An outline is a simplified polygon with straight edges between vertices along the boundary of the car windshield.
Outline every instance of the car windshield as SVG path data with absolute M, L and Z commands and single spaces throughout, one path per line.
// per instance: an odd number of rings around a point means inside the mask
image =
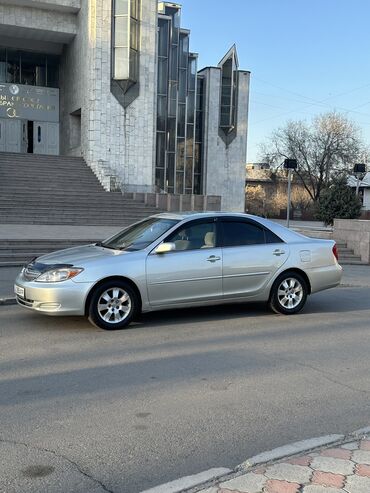
M 112 237 L 102 242 L 97 243 L 97 245 L 107 248 L 131 251 L 141 250 L 145 248 L 180 221 L 175 219 L 159 218 L 152 217 L 131 226 Z

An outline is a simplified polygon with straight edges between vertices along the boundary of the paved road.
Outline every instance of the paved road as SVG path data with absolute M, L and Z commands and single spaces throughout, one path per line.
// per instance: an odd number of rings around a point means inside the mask
M 0 491 L 8 493 L 100 492 L 135 493 L 169 480 L 216 466 L 232 467 L 254 454 L 297 440 L 330 433 L 345 433 L 369 424 L 370 408 L 369 350 L 370 288 L 341 288 L 311 297 L 302 315 L 287 317 L 269 314 L 264 307 L 230 306 L 147 315 L 130 330 L 109 333 L 92 328 L 84 319 L 50 318 L 26 312 L 16 306 L 0 307 L 0 455 L 5 461 L 0 469 Z

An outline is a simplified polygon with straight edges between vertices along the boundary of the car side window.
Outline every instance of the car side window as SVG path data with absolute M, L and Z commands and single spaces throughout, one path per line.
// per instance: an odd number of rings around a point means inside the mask
M 168 237 L 165 241 L 174 243 L 176 247 L 176 251 L 203 249 L 207 249 L 215 247 L 216 243 L 216 226 L 215 222 L 199 222 L 201 223 L 185 224 Z
M 265 234 L 266 242 L 267 244 L 280 243 L 284 243 L 283 240 L 274 233 L 271 231 L 267 229 L 265 229 Z
M 229 221 L 225 221 L 223 224 L 223 246 L 226 247 L 239 246 L 252 245 L 265 244 L 265 234 L 263 229 L 258 226 L 248 222 Z

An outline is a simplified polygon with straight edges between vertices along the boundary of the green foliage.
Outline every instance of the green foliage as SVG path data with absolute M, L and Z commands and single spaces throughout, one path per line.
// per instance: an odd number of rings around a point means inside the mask
M 345 176 L 341 176 L 334 179 L 331 186 L 322 192 L 318 206 L 318 212 L 317 217 L 327 225 L 332 225 L 335 218 L 350 219 L 355 219 L 359 217 L 361 213 L 361 200 L 356 195 L 354 190 L 347 185 L 347 179 Z

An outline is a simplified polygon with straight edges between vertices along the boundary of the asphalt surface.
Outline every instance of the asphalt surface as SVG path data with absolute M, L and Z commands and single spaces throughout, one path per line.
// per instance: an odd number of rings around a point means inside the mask
M 370 408 L 369 350 L 370 342 L 370 288 L 339 288 L 312 296 L 301 315 L 287 317 L 271 314 L 262 306 L 243 305 L 165 312 L 146 315 L 129 330 L 114 332 L 99 331 L 80 318 L 51 318 L 28 312 L 16 306 L 0 307 L 0 428 L 0 491 L 8 493 L 100 492 L 135 493 L 178 477 L 218 466 L 233 467 L 252 455 L 293 441 L 333 433 L 346 433 L 369 424 Z

